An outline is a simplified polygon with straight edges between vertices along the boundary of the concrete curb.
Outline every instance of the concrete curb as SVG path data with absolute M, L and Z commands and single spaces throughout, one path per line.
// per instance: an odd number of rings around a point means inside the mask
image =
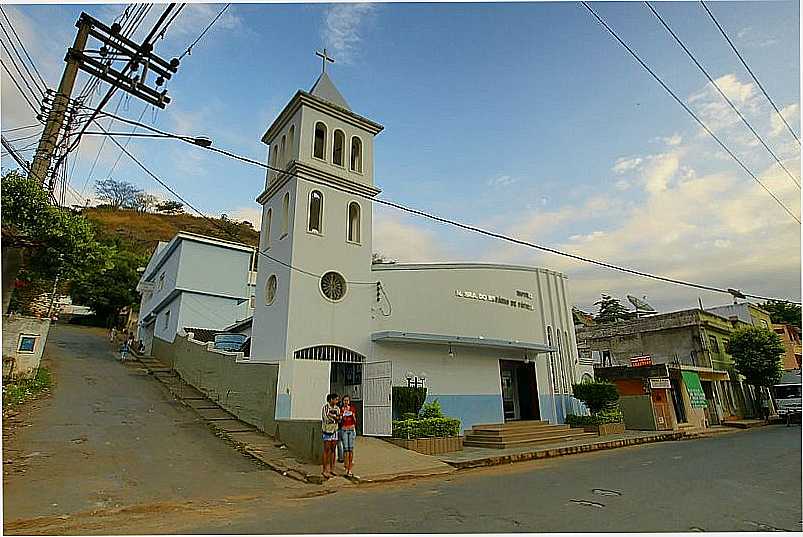
M 463 469 L 483 467 L 521 462 L 540 459 L 559 457 L 569 455 L 625 447 L 642 444 L 683 439 L 685 435 L 681 432 L 675 432 L 658 435 L 607 441 L 571 446 L 539 449 L 521 453 L 500 455 L 465 461 L 449 460 L 444 458 L 440 459 L 458 469 Z

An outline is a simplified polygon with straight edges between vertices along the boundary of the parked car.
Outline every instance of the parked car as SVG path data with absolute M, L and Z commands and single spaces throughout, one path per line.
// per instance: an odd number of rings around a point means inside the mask
M 799 371 L 797 372 L 786 372 L 778 383 L 773 386 L 772 395 L 778 415 L 786 420 L 788 426 L 793 419 L 801 420 L 801 375 Z

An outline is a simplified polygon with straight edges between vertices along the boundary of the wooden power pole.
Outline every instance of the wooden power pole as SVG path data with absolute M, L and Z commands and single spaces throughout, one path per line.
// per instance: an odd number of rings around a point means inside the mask
M 156 75 L 155 86 L 162 86 L 177 70 L 180 60 L 174 59 L 169 62 L 153 54 L 153 46 L 150 41 L 174 5 L 170 4 L 143 43 L 137 44 L 121 34 L 121 25 L 116 23 L 109 27 L 85 13 L 81 14 L 76 24 L 78 30 L 73 46 L 69 49 L 65 59 L 66 65 L 29 172 L 29 176 L 45 186 L 54 154 L 71 102 L 71 97 L 79 69 L 108 83 L 113 86 L 93 115 L 104 105 L 115 89 L 120 89 L 159 108 L 164 108 L 170 101 L 166 89 L 157 89 L 149 86 L 147 78 L 150 73 Z M 91 37 L 101 43 L 98 51 L 86 50 L 87 41 Z M 114 61 L 124 62 L 123 70 L 115 68 Z M 57 161 L 56 166 L 62 161 L 66 153 Z

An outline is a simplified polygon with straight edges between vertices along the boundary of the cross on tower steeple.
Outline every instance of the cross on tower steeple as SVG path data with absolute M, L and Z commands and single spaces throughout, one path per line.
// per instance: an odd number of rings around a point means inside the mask
M 321 58 L 322 58 L 322 73 L 325 73 L 326 62 L 329 61 L 327 62 L 335 63 L 335 62 L 334 58 L 328 56 L 326 48 L 324 48 L 322 52 L 315 50 L 315 54 Z

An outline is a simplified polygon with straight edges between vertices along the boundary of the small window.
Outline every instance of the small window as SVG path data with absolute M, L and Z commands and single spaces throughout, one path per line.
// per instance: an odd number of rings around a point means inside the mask
M 322 233 L 322 224 L 323 196 L 321 192 L 317 190 L 313 190 L 310 194 L 309 206 L 308 231 L 318 233 Z
M 264 228 L 265 235 L 264 240 L 264 244 L 266 249 L 271 247 L 271 238 L 272 216 L 272 208 L 268 208 L 266 216 L 266 222 Z
M 362 145 L 360 137 L 353 136 L 351 143 L 351 170 L 360 173 L 362 172 Z
M 724 339 L 723 342 L 723 350 L 727 353 L 729 353 L 728 349 L 729 341 L 728 339 Z
M 315 123 L 314 139 L 313 156 L 321 159 L 325 159 L 326 149 L 326 145 L 327 129 L 324 123 L 320 122 Z
M 345 135 L 342 130 L 334 130 L 333 153 L 333 164 L 340 166 L 344 166 Z
M 252 295 L 249 299 L 249 307 L 250 309 L 254 309 L 255 307 L 255 301 L 256 297 Z
M 19 339 L 18 348 L 18 352 L 27 353 L 34 353 L 36 349 L 36 344 L 39 336 L 27 335 L 20 335 Z
M 282 234 L 280 238 L 285 236 L 288 234 L 289 224 L 289 193 L 285 193 L 282 203 Z
M 156 290 L 162 290 L 164 287 L 165 278 L 165 274 L 164 272 L 160 274 L 158 284 L 158 289 Z
M 334 302 L 341 300 L 346 295 L 347 284 L 345 279 L 341 274 L 331 271 L 323 275 L 320 282 L 320 287 L 322 292 L 326 298 Z
M 720 352 L 719 347 L 718 341 L 715 336 L 709 336 L 710 348 L 711 352 L 718 353 Z
M 164 314 L 163 327 L 164 329 L 168 329 L 170 321 L 170 312 L 169 310 Z
M 266 282 L 265 295 L 265 304 L 268 306 L 274 302 L 276 294 L 277 286 L 277 278 L 275 274 L 271 274 L 268 278 Z
M 356 202 L 351 202 L 348 207 L 348 232 L 347 237 L 349 242 L 360 243 L 360 205 Z
M 287 152 L 288 150 L 287 157 L 289 159 L 293 159 L 294 155 L 293 154 L 293 149 L 295 141 L 295 128 L 292 124 L 288 132 L 287 145 Z

